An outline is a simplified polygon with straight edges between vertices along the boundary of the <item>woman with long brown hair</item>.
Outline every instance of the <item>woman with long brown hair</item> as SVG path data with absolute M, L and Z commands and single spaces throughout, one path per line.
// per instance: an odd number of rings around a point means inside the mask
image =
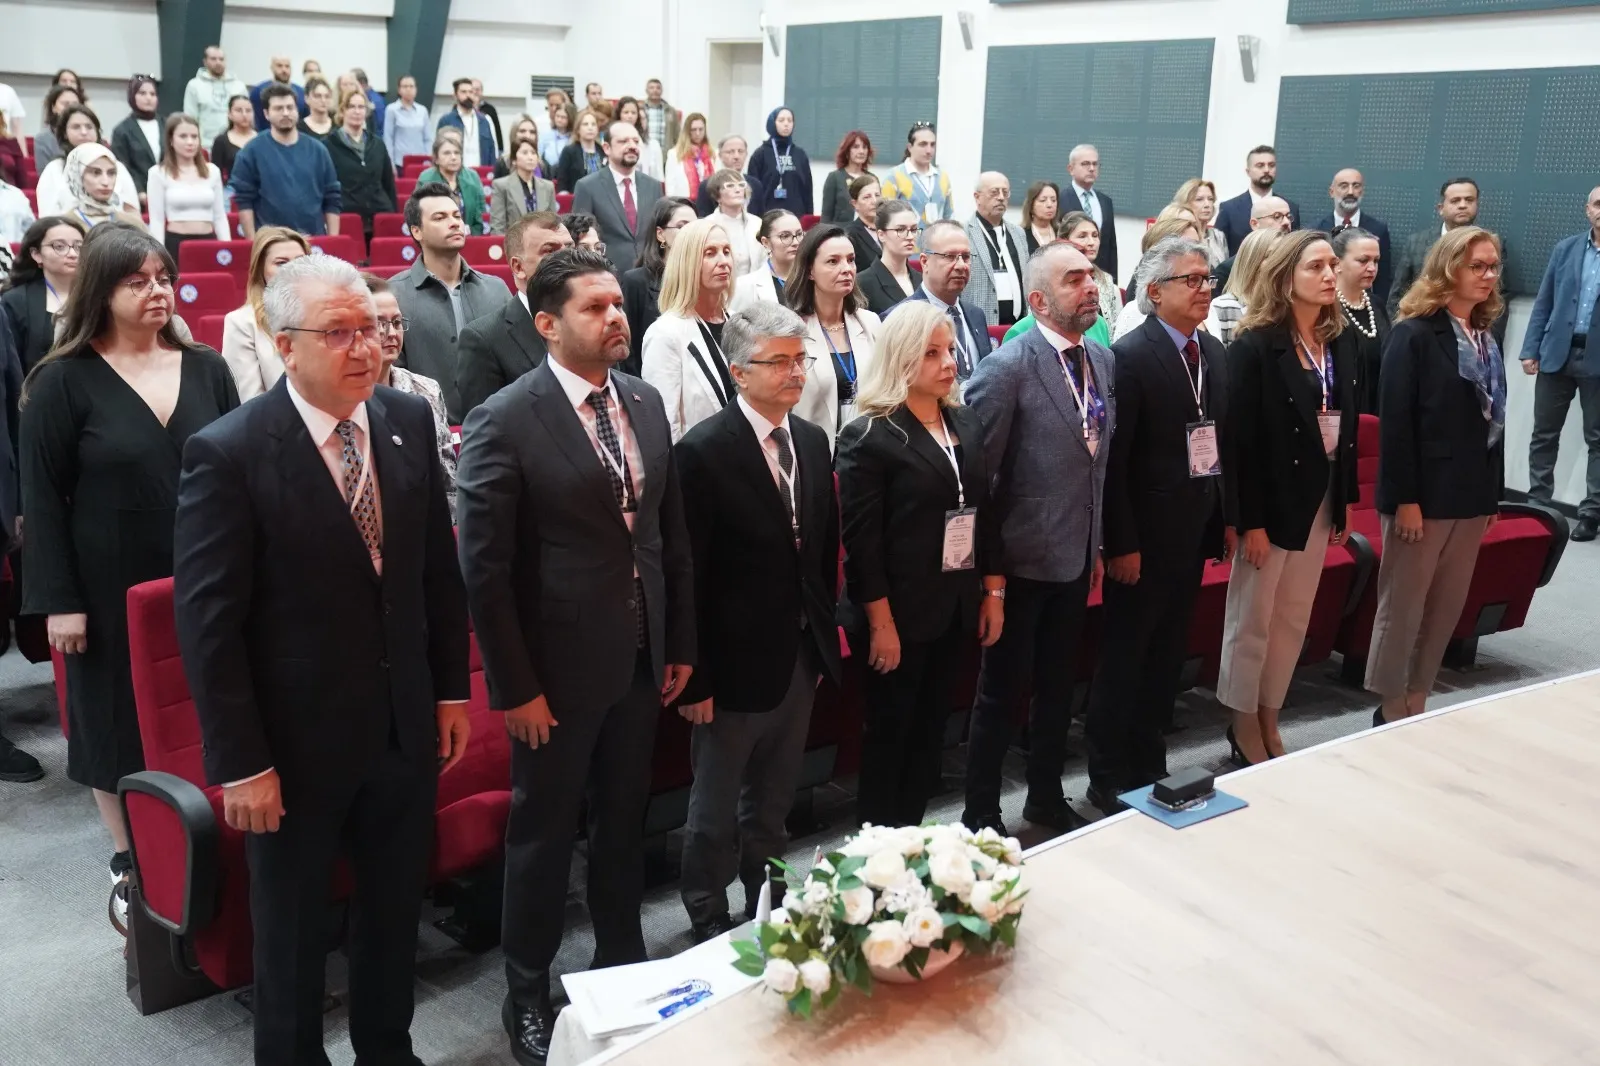
M 1505 307 L 1498 285 L 1502 267 L 1500 240 L 1493 233 L 1472 225 L 1450 230 L 1432 246 L 1418 278 L 1400 301 L 1399 315 L 1384 350 L 1379 395 L 1381 444 L 1376 506 L 1382 517 L 1382 561 L 1378 581 L 1378 604 L 1364 686 L 1382 698 L 1373 724 L 1422 713 L 1465 600 L 1483 535 L 1496 519 L 1504 485 L 1506 379 L 1502 356 L 1491 327 Z
M 698 195 L 700 184 L 711 177 L 719 166 L 708 139 L 706 119 L 702 113 L 692 112 L 684 117 L 679 138 L 670 151 L 665 170 L 665 190 L 667 195 L 684 197 L 693 202 Z
M 180 244 L 189 239 L 228 240 L 227 205 L 218 168 L 208 163 L 201 149 L 199 123 L 188 114 L 176 113 L 166 119 L 163 161 L 149 168 L 147 186 L 151 234 L 161 241 L 176 261 Z
M 247 302 L 224 317 L 222 355 L 232 374 L 240 400 L 248 400 L 271 389 L 284 372 L 282 360 L 268 331 L 263 298 L 266 286 L 283 264 L 310 253 L 310 244 L 302 234 L 285 227 L 265 226 L 256 230 L 247 279 Z
M 109 866 L 113 887 L 112 918 L 119 925 L 127 909 L 128 837 L 115 793 L 119 779 L 145 766 L 131 683 L 126 622 L 126 593 L 135 584 L 172 575 L 173 530 L 182 451 L 188 437 L 239 404 L 227 367 L 213 350 L 182 341 L 173 326 L 175 264 L 163 245 L 140 228 L 109 225 L 87 243 L 71 298 L 62 314 L 62 339 L 30 373 L 24 390 L 20 424 L 20 462 L 28 554 L 23 587 L 23 612 L 46 615 L 49 645 L 64 656 L 67 676 L 68 777 L 91 788 L 115 850 Z
M 1359 361 L 1348 341 L 1336 299 L 1336 257 L 1324 233 L 1303 231 L 1283 236 L 1272 245 L 1248 295 L 1248 308 L 1228 355 L 1230 374 L 1228 410 L 1220 425 L 1224 469 L 1231 471 L 1236 493 L 1230 524 L 1237 528 L 1239 545 L 1229 581 L 1217 698 L 1234 713 L 1228 734 L 1235 762 L 1248 765 L 1284 753 L 1277 722 L 1302 647 L 1328 544 L 1344 542 L 1350 505 L 1358 500 L 1355 442 L 1359 413 Z

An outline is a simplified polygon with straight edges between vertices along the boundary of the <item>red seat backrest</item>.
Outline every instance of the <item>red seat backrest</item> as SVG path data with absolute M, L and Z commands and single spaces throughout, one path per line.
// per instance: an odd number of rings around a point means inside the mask
M 224 330 L 225 316 L 218 314 L 208 314 L 202 316 L 191 325 L 192 334 L 197 341 L 210 347 L 215 350 L 220 352 Z
M 374 239 L 382 237 L 401 237 L 406 236 L 404 225 L 404 214 L 398 213 L 380 213 L 374 216 L 373 235 Z
M 432 166 L 432 160 L 428 157 L 410 156 L 402 166 L 400 178 L 414 181 L 426 170 Z
M 1001 343 L 1010 327 L 1003 325 L 992 325 L 987 327 L 988 334 L 995 344 Z
M 174 774 L 202 788 L 206 788 L 201 751 L 201 737 L 197 714 L 182 667 L 174 614 L 173 579 L 167 578 L 133 586 L 127 593 L 128 631 L 132 683 L 146 768 Z
M 252 242 L 240 239 L 228 241 L 206 240 L 185 241 L 179 248 L 178 263 L 180 276 L 196 273 L 225 272 L 232 275 L 239 289 L 243 291 L 246 287 Z
M 310 237 L 313 254 L 328 254 L 352 264 L 359 264 L 365 257 L 363 253 L 361 238 L 342 235 L 336 236 L 322 235 Z
M 472 268 L 485 275 L 499 278 L 514 293 L 516 288 L 511 268 L 505 264 L 493 265 L 485 265 L 474 264 Z
M 229 233 L 233 238 L 242 240 L 245 239 L 239 215 L 236 211 L 227 214 Z
M 1359 500 L 1355 507 L 1369 509 L 1375 507 L 1375 493 L 1378 476 L 1380 441 L 1380 426 L 1378 416 L 1363 413 L 1359 418 L 1357 447 Z
M 418 251 L 416 244 L 408 237 L 375 237 L 369 249 L 369 262 L 372 267 L 408 267 L 415 261 Z
M 417 180 L 413 177 L 409 178 L 401 178 L 396 180 L 396 192 L 397 200 L 403 205 L 405 201 L 409 199 L 413 192 L 417 184 Z
M 239 288 L 232 274 L 220 272 L 197 272 L 180 275 L 176 289 L 176 312 L 187 320 L 213 313 L 226 313 L 241 305 L 242 299 Z
M 814 214 L 804 214 L 800 219 L 803 231 L 809 231 L 821 221 L 821 216 Z
M 340 216 L 340 235 L 353 238 L 357 243 L 360 249 L 360 259 L 364 260 L 366 256 L 364 223 L 360 214 L 351 212 L 343 212 Z
M 556 193 L 556 200 L 559 213 L 565 214 L 570 212 L 572 208 L 573 198 L 573 193 L 563 191 Z
M 506 263 L 503 237 L 497 235 L 469 236 L 463 249 L 463 257 L 469 265 L 476 267 L 498 265 Z

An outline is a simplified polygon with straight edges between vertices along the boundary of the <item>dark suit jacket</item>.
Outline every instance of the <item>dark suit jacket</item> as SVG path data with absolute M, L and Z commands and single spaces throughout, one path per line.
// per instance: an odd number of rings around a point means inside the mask
M 990 353 L 996 346 L 988 331 L 987 321 L 983 312 L 964 298 L 958 298 L 957 305 L 964 318 L 976 348 L 972 358 L 972 369 L 976 369 L 977 362 Z M 927 294 L 924 288 L 919 284 L 916 290 L 908 299 L 923 302 L 928 302 Z
M 617 394 L 626 409 L 643 458 L 643 487 L 631 536 L 605 466 L 547 361 L 472 411 L 465 424 L 457 480 L 457 519 L 462 567 L 493 709 L 509 710 L 545 694 L 553 714 L 598 713 L 618 702 L 633 683 L 636 655 L 635 569 L 644 586 L 652 675 L 661 678 L 667 663 L 693 665 L 696 660 L 692 562 L 668 420 L 659 393 L 643 380 L 612 371 Z
M 5 433 L 0 435 L 0 553 L 10 550 L 13 540 L 12 533 L 20 504 L 19 494 L 18 443 L 19 415 L 18 407 L 23 374 L 4 305 L 0 303 L 0 408 L 6 420 Z
M 341 787 L 384 755 L 393 732 L 408 758 L 431 762 L 437 749 L 435 702 L 469 699 L 467 615 L 431 411 L 425 400 L 379 386 L 367 406 L 382 518 L 383 571 L 376 573 L 350 511 L 288 394 L 286 378 L 260 400 L 237 409 L 190 437 L 185 448 L 174 536 L 176 618 L 183 664 L 199 717 L 207 777 L 213 784 L 237 780 L 276 767 L 291 811 L 296 791 Z
M 23 285 L 9 289 L 0 298 L 8 315 L 11 334 L 24 375 L 31 370 L 53 345 L 54 332 L 53 319 L 46 310 L 47 282 L 41 277 Z
M 857 217 L 845 228 L 856 255 L 856 263 L 858 274 L 866 270 L 881 259 L 881 246 L 862 221 Z
M 943 572 L 942 551 L 946 513 L 958 506 L 957 481 L 947 453 L 911 413 L 902 406 L 886 418 L 858 418 L 845 427 L 838 436 L 837 463 L 849 599 L 857 605 L 888 598 L 898 634 L 903 641 L 928 642 L 943 635 L 958 615 L 964 628 L 975 634 L 982 575 L 1000 574 L 999 522 L 989 494 L 990 473 L 984 453 L 982 425 L 976 412 L 962 405 L 944 409 L 962 447 L 962 483 L 966 506 L 978 508 L 977 565 L 973 570 Z
M 1401 503 L 1418 503 L 1426 519 L 1466 518 L 1496 514 L 1504 491 L 1504 438 L 1489 445 L 1489 422 L 1483 416 L 1476 387 L 1459 375 L 1457 341 L 1447 311 L 1443 309 L 1425 318 L 1404 320 L 1393 327 L 1384 354 L 1380 390 L 1380 423 L 1381 443 L 1376 502 L 1379 512 L 1392 515 Z
M 1372 234 L 1378 241 L 1381 255 L 1378 272 L 1372 290 L 1374 300 L 1380 304 L 1387 305 L 1393 278 L 1394 264 L 1392 260 L 1391 235 L 1387 224 L 1362 209 L 1359 228 Z M 1319 220 L 1314 228 L 1332 234 L 1336 223 L 1335 217 L 1331 214 Z
M 1222 497 L 1224 477 L 1190 477 L 1186 427 L 1200 419 L 1187 362 L 1157 317 L 1151 316 L 1114 345 L 1118 406 L 1117 432 L 1111 439 L 1104 491 L 1105 505 L 1103 548 L 1108 557 L 1140 552 L 1142 568 L 1181 572 L 1191 567 L 1200 549 L 1209 557 L 1219 557 L 1224 546 Z M 1220 425 L 1227 417 L 1227 360 L 1224 345 L 1201 329 L 1197 335 L 1205 374 L 1202 394 L 1204 417 Z
M 1118 275 L 1118 255 L 1115 222 L 1115 210 L 1111 197 L 1099 189 L 1094 189 L 1094 195 L 1099 204 L 1103 221 L 1100 227 L 1101 245 L 1094 263 L 1115 279 Z M 1070 180 L 1062 186 L 1063 206 L 1059 217 L 1071 212 L 1086 210 L 1074 184 Z
M 606 245 L 606 256 L 620 274 L 632 269 L 637 263 L 639 233 L 648 228 L 653 206 L 664 194 L 663 184 L 636 169 L 633 174 L 637 217 L 636 226 L 629 227 L 613 173 L 606 167 L 581 179 L 574 188 L 572 212 L 586 212 L 595 216 L 601 237 Z
M 148 170 L 159 162 L 162 155 L 152 151 L 134 115 L 130 114 L 113 128 L 111 136 L 111 147 L 114 155 L 130 173 L 137 191 L 142 195 L 147 192 Z M 158 116 L 158 130 L 162 128 L 163 119 Z
M 1332 487 L 1331 514 L 1334 529 L 1344 529 L 1346 504 L 1358 500 L 1356 442 L 1361 392 L 1359 356 L 1352 341 L 1354 330 L 1345 330 L 1329 347 L 1337 374 L 1340 423 L 1338 444 L 1332 462 L 1324 453 L 1317 416 L 1321 403 L 1321 389 L 1301 363 L 1288 328 L 1277 326 L 1238 333 L 1227 353 L 1230 371 L 1227 417 L 1222 426 L 1223 468 L 1234 472 L 1237 502 L 1229 522 L 1241 531 L 1263 527 L 1273 545 L 1292 551 L 1304 550 L 1318 509 Z
M 1223 232 L 1227 239 L 1230 257 L 1237 253 L 1239 245 L 1251 231 L 1249 223 L 1253 201 L 1248 190 L 1235 197 L 1221 203 L 1214 226 Z M 1291 230 L 1301 229 L 1298 205 L 1281 196 L 1289 205 L 1291 216 Z
M 455 382 L 462 410 L 469 411 L 541 363 L 547 352 L 546 343 L 534 327 L 532 317 L 514 294 L 502 308 L 479 317 L 462 331 L 459 342 Z
M 681 698 L 683 704 L 713 699 L 716 712 L 764 712 L 779 706 L 791 685 L 802 638 L 808 641 L 822 670 L 837 683 L 842 676 L 836 617 L 840 532 L 829 444 L 825 431 L 791 414 L 788 422 L 798 469 L 794 490 L 799 499 L 800 549 L 797 553 L 791 526 L 775 481 L 748 418 L 738 403 L 732 403 L 690 430 L 674 448 L 681 479 L 685 515 L 692 546 L 700 661 Z M 807 623 L 803 635 L 798 620 L 803 616 Z
M 755 207 L 765 202 L 765 187 L 760 180 L 747 173 L 743 176 L 748 187 L 747 210 L 752 214 L 759 214 Z M 711 201 L 707 182 L 701 181 L 695 199 L 695 209 L 698 217 L 706 217 L 716 210 L 716 205 Z
M 867 269 L 859 271 L 857 275 L 857 288 L 867 301 L 868 309 L 880 316 L 908 297 L 880 259 Z M 914 292 L 920 291 L 922 275 L 919 269 L 907 267 Z
M 621 281 L 625 313 L 630 327 L 630 355 L 621 367 L 625 372 L 639 377 L 642 373 L 642 344 L 645 333 L 660 315 L 659 300 L 662 279 L 660 275 L 653 276 L 643 267 L 635 267 L 623 274 Z

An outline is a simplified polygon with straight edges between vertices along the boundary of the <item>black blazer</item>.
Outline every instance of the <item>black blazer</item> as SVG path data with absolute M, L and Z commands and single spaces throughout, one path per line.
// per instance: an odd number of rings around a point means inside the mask
M 1187 570 L 1202 547 L 1208 557 L 1220 557 L 1224 546 L 1222 501 L 1226 466 L 1221 477 L 1192 478 L 1189 474 L 1186 427 L 1200 419 L 1185 358 L 1155 315 L 1113 345 L 1116 362 L 1117 418 L 1105 475 L 1103 549 L 1108 557 L 1140 552 L 1142 567 Z M 1203 393 L 1205 417 L 1220 426 L 1227 418 L 1227 354 L 1221 342 L 1200 329 L 1198 339 L 1204 371 Z
M 1404 503 L 1419 503 L 1425 519 L 1468 518 L 1496 514 L 1504 492 L 1504 436 L 1491 447 L 1476 387 L 1459 375 L 1456 337 L 1447 311 L 1442 309 L 1427 318 L 1403 320 L 1394 326 L 1384 352 L 1380 394 L 1381 445 L 1377 489 L 1377 510 L 1391 515 Z
M 584 165 L 584 157 L 581 144 L 575 139 L 562 148 L 554 173 L 554 181 L 558 191 L 573 192 L 578 181 L 590 173 Z M 594 148 L 602 161 L 601 166 L 604 167 L 604 154 L 598 139 Z
M 1263 527 L 1273 545 L 1286 550 L 1304 550 L 1318 509 L 1331 492 L 1330 506 L 1333 528 L 1344 530 L 1346 505 L 1358 500 L 1356 443 L 1360 392 L 1359 360 L 1347 329 L 1330 346 L 1338 381 L 1340 424 L 1339 439 L 1332 464 L 1323 452 L 1317 417 L 1322 393 L 1301 364 L 1288 327 L 1274 326 L 1240 333 L 1226 352 L 1230 367 L 1228 409 L 1222 437 L 1224 469 L 1234 470 L 1238 498 L 1229 522 L 1241 531 Z
M 902 301 L 909 298 L 880 259 L 869 268 L 857 273 L 857 288 L 867 300 L 868 309 L 880 316 Z M 914 292 L 920 289 L 923 277 L 919 269 L 907 267 Z
M 1378 269 L 1372 290 L 1372 300 L 1386 306 L 1393 281 L 1394 264 L 1391 246 L 1391 232 L 1384 222 L 1363 209 L 1358 227 L 1374 236 L 1380 246 L 1380 257 Z M 1336 218 L 1331 214 L 1319 220 L 1314 228 L 1332 235 L 1336 224 Z
M 22 379 L 22 370 L 9 326 L 7 310 L 0 304 L 0 406 L 6 420 L 5 433 L 0 435 L 0 552 L 9 551 L 14 539 L 15 519 L 20 507 L 20 479 L 18 461 L 19 402 Z
M 942 636 L 957 616 L 968 631 L 975 634 L 982 575 L 1000 573 L 999 515 L 990 504 L 989 475 L 984 455 L 982 423 L 971 407 L 959 406 L 945 408 L 963 450 L 961 479 L 967 506 L 978 508 L 977 567 L 971 571 L 943 572 L 942 551 L 946 512 L 958 506 L 957 481 L 947 455 L 914 415 L 902 407 L 887 418 L 857 418 L 840 431 L 837 443 L 837 466 L 846 562 L 846 586 L 851 603 L 858 605 L 888 597 L 898 634 L 903 641 L 927 642 Z
M 533 318 L 514 294 L 501 308 L 480 317 L 463 329 L 459 339 L 455 383 L 463 412 L 468 411 L 543 362 L 547 351 L 546 343 L 534 327 Z
M 1114 205 L 1111 197 L 1099 189 L 1094 189 L 1094 195 L 1100 206 L 1104 224 L 1099 226 L 1101 243 L 1094 263 L 1115 279 L 1118 275 L 1118 256 Z M 1074 184 L 1070 180 L 1062 187 L 1062 196 L 1065 201 L 1061 216 L 1073 211 L 1082 211 L 1086 210 Z
M 795 488 L 799 501 L 800 551 L 795 550 L 792 528 L 756 434 L 739 403 L 732 403 L 690 430 L 675 447 L 693 556 L 700 661 L 681 698 L 682 704 L 712 699 L 717 712 L 764 712 L 777 707 L 790 687 L 802 638 L 809 641 L 823 672 L 837 683 L 841 678 L 841 659 L 835 619 L 840 533 L 829 443 L 825 431 L 791 414 L 789 421 L 793 450 L 798 466 Z M 797 620 L 806 618 L 804 635 Z
M 276 767 L 287 794 L 343 787 L 385 755 L 393 732 L 407 757 L 432 764 L 437 748 L 435 702 L 470 698 L 466 604 L 429 405 L 422 399 L 379 386 L 367 406 L 382 516 L 383 571 L 377 574 L 347 506 L 288 393 L 286 378 L 260 400 L 234 410 L 188 439 L 185 449 L 174 533 L 176 621 L 184 668 L 199 716 L 207 780 L 225 784 Z
M 1351 339 L 1360 358 L 1362 388 L 1361 409 L 1363 413 L 1378 414 L 1380 378 L 1382 355 L 1392 328 L 1390 316 L 1374 292 L 1370 297 L 1371 315 L 1364 311 L 1356 311 L 1354 316 L 1340 309 L 1346 321 L 1345 331 L 1352 334 Z M 1351 322 L 1358 319 L 1364 329 L 1370 322 L 1376 325 L 1376 337 L 1369 338 Z
M 621 404 L 626 408 L 643 460 L 643 487 L 631 535 L 615 496 L 609 473 L 547 361 L 473 410 L 467 417 L 457 474 L 457 518 L 461 560 L 492 709 L 512 709 L 545 694 L 554 715 L 600 713 L 617 703 L 632 685 L 637 655 L 635 571 L 644 587 L 648 645 L 654 678 L 662 678 L 666 664 L 696 664 L 692 561 L 668 420 L 659 393 L 643 380 L 614 372 L 610 376 Z
M 382 137 L 372 133 L 370 126 L 363 136 L 360 152 L 345 144 L 336 131 L 323 141 L 330 155 L 340 186 L 342 210 L 358 214 L 368 222 L 378 213 L 392 213 L 397 211 L 395 171 Z
M 147 192 L 148 170 L 161 161 L 161 153 L 152 151 L 134 115 L 131 114 L 112 128 L 111 147 L 114 155 L 130 173 L 134 184 L 139 194 L 143 195 Z M 162 128 L 164 120 L 158 116 L 158 130 Z
M 53 317 L 46 311 L 47 283 L 42 276 L 22 285 L 8 289 L 0 298 L 7 312 L 13 342 L 24 374 L 28 373 L 50 349 L 54 339 Z
M 882 254 L 881 246 L 869 229 L 860 219 L 856 218 L 846 227 L 846 232 L 855 252 L 858 275 L 880 261 Z
M 660 315 L 659 303 L 662 275 L 651 275 L 645 267 L 637 266 L 623 273 L 621 280 L 625 316 L 630 326 L 630 355 L 619 368 L 636 377 L 642 375 L 642 343 L 645 333 Z

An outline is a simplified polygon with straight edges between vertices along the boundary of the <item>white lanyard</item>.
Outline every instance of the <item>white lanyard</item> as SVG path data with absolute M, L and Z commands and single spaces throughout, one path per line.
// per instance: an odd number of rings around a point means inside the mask
M 624 462 L 620 465 L 604 442 L 600 440 L 596 422 L 594 441 L 596 448 L 604 462 L 617 476 L 624 489 L 624 512 L 628 502 L 636 503 L 636 490 L 626 468 L 626 454 L 620 426 L 620 418 L 613 425 L 619 448 L 624 453 Z M 610 419 L 609 389 L 605 391 L 608 398 L 607 407 L 607 418 Z
M 1058 351 L 1057 355 L 1069 388 L 1082 413 L 1082 430 L 1085 440 L 1088 441 L 1089 411 L 1087 397 L 1090 386 L 1086 348 L 1083 348 L 1084 354 L 1081 358 L 1080 368 L 1084 381 L 1084 387 L 1082 393 L 1074 381 L 1067 366 L 1064 354 Z
M 775 463 L 776 471 L 788 489 L 791 503 L 790 512 L 792 531 L 798 543 L 799 531 L 797 509 L 798 499 L 795 489 L 795 485 L 798 469 L 798 461 L 793 449 L 793 435 L 789 434 L 792 462 L 795 472 L 786 474 L 783 469 L 781 461 Z M 772 440 L 771 430 L 766 439 Z M 773 440 L 773 445 L 777 447 L 777 441 Z
M 1321 412 L 1329 412 L 1329 393 L 1326 369 L 1327 369 L 1328 352 L 1325 344 L 1321 350 L 1321 359 L 1313 353 L 1310 345 L 1301 337 L 1299 342 L 1308 359 L 1314 366 L 1318 374 L 1322 397 L 1321 406 Z
M 940 421 L 944 439 L 937 441 L 951 465 L 957 482 L 958 492 L 958 509 L 965 509 L 964 488 L 960 468 L 955 452 L 955 447 L 951 442 L 952 436 L 945 413 L 941 407 Z
M 1203 358 L 1197 361 L 1198 373 L 1192 378 L 1188 372 L 1188 362 L 1186 354 L 1180 352 L 1180 358 L 1183 364 L 1185 380 L 1190 384 L 1194 396 L 1199 417 L 1203 420 L 1205 416 L 1202 400 L 1205 363 Z M 1195 342 L 1198 348 L 1198 342 L 1194 337 Z

